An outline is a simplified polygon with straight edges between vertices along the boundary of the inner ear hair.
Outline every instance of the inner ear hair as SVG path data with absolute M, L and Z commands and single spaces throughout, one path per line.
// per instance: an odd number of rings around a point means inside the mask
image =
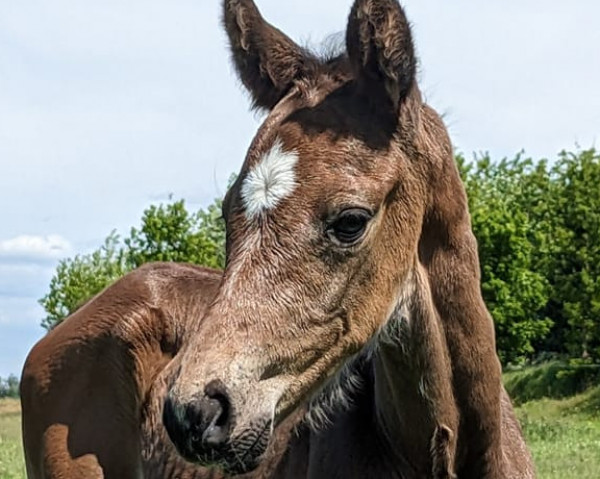
M 417 64 L 410 26 L 403 10 L 396 0 L 356 0 L 351 10 L 347 27 L 346 44 L 349 57 L 359 84 L 368 95 L 375 95 L 379 92 L 384 93 L 389 104 L 395 110 L 399 104 L 409 93 L 415 81 Z
M 305 77 L 316 67 L 317 63 L 314 57 L 279 30 L 264 20 L 253 0 L 223 0 L 223 23 L 229 39 L 231 53 L 233 62 L 239 77 L 252 96 L 254 107 L 272 109 L 289 91 L 296 81 Z

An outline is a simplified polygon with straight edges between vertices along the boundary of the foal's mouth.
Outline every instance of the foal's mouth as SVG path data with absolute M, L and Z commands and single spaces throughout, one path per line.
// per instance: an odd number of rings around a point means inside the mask
M 270 439 L 272 422 L 270 420 L 264 422 L 261 426 L 247 430 L 221 448 L 198 452 L 194 456 L 193 461 L 199 465 L 205 467 L 210 467 L 222 470 L 227 474 L 242 474 L 250 472 L 254 470 L 258 467 L 267 448 Z

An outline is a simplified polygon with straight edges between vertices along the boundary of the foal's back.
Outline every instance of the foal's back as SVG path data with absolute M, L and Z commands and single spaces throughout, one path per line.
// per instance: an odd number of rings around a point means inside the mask
M 155 381 L 168 371 L 167 367 L 181 346 L 184 338 L 198 323 L 215 292 L 220 280 L 220 272 L 188 265 L 158 263 L 145 266 L 127 275 L 84 305 L 39 341 L 29 354 L 24 367 L 21 385 L 23 437 L 28 478 L 139 478 L 142 468 L 141 412 L 144 408 Z M 161 413 L 159 408 L 153 414 Z

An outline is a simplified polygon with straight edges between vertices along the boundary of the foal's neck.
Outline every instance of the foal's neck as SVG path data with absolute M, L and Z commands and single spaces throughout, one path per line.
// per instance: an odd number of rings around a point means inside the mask
M 375 413 L 378 427 L 390 448 L 393 463 L 400 464 L 405 470 L 402 477 L 424 477 L 447 478 L 453 477 L 454 465 L 454 455 L 458 425 L 458 413 L 452 390 L 451 369 L 446 345 L 439 318 L 433 305 L 426 275 L 418 264 L 409 281 L 409 291 L 403 304 L 399 304 L 378 340 L 373 357 Z

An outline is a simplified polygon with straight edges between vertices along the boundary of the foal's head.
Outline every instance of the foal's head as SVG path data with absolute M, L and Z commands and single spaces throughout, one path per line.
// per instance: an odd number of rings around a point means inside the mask
M 215 463 L 234 473 L 254 469 L 267 445 L 272 429 L 327 381 L 383 327 L 410 286 L 407 280 L 418 262 L 418 251 L 424 223 L 429 213 L 434 178 L 443 163 L 452 163 L 451 147 L 439 118 L 422 103 L 415 79 L 416 60 L 408 21 L 396 0 L 356 0 L 350 14 L 346 37 L 346 53 L 334 58 L 319 58 L 304 50 L 263 19 L 252 0 L 224 0 L 224 24 L 229 37 L 234 64 L 256 107 L 269 112 L 251 145 L 237 180 L 225 197 L 223 212 L 227 226 L 227 263 L 219 293 L 202 324 L 180 355 L 180 369 L 165 404 L 164 421 L 174 443 L 187 459 L 202 463 Z

